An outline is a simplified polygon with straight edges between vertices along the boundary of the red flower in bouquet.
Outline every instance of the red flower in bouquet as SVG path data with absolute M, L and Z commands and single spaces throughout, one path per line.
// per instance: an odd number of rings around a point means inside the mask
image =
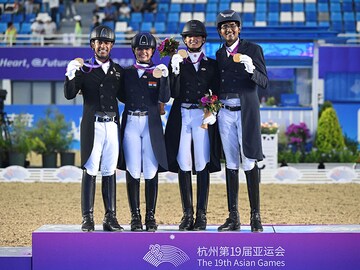
M 158 47 L 158 50 L 160 54 L 160 58 L 162 58 L 166 56 L 171 56 L 176 53 L 177 50 L 179 46 L 179 42 L 177 41 L 173 38 L 165 38 L 160 44 Z

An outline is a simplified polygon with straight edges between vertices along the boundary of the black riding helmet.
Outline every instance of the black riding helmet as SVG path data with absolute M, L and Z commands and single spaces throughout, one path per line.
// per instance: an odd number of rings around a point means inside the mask
M 190 20 L 185 24 L 181 33 L 184 43 L 185 43 L 185 38 L 188 36 L 201 36 L 206 39 L 207 35 L 207 32 L 205 26 L 201 21 L 197 20 Z M 203 47 L 204 41 L 198 49 L 192 49 L 188 48 L 189 51 L 196 52 L 201 51 L 202 45 Z
M 131 45 L 133 52 L 135 49 L 136 48 L 141 48 L 139 49 L 150 48 L 155 49 L 157 45 L 157 43 L 155 37 L 151 34 L 147 32 L 143 32 L 145 33 L 139 33 L 134 36 L 131 41 Z
M 202 36 L 206 38 L 207 36 L 207 32 L 205 26 L 201 21 L 197 20 L 189 20 L 184 26 L 181 34 L 183 38 L 187 36 Z
M 230 22 L 236 22 L 240 28 L 241 26 L 241 19 L 240 14 L 233 10 L 224 10 L 217 15 L 216 21 L 216 25 L 219 30 L 220 28 L 223 23 Z
M 93 29 L 90 35 L 90 43 L 95 40 L 108 41 L 114 43 L 115 43 L 115 34 L 113 30 L 109 27 L 107 26 L 99 25 Z

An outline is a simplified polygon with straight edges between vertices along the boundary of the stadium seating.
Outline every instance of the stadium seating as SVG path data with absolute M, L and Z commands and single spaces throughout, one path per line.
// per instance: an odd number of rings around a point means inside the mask
M 217 14 L 221 11 L 230 8 L 235 10 L 241 14 L 244 27 L 286 27 L 290 26 L 299 27 L 312 27 L 327 28 L 331 31 L 335 31 L 339 33 L 359 33 L 360 29 L 360 0 L 249 0 L 158 0 L 157 11 L 153 13 L 132 12 L 130 19 L 120 24 L 120 19 L 116 22 L 107 22 L 105 23 L 117 32 L 124 32 L 130 26 L 136 31 L 149 31 L 154 29 L 158 33 L 177 33 L 181 30 L 184 23 L 191 19 L 197 19 L 205 22 L 207 27 L 215 26 L 216 18 Z M 1 31 L 6 25 L 9 21 L 15 22 L 20 34 L 29 32 L 28 27 L 37 14 L 13 14 L 10 12 L 3 12 L 0 17 Z M 0 7 L 4 7 L 9 3 L 13 3 L 15 0 L 0 0 Z M 37 0 L 36 3 L 41 5 L 41 1 Z M 58 12 L 64 12 L 63 8 Z
M 0 22 L 0 33 L 4 34 L 7 28 L 7 23 L 3 22 Z

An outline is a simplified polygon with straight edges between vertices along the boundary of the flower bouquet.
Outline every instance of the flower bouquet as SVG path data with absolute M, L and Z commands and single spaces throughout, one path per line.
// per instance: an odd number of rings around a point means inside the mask
M 209 88 L 209 94 L 205 94 L 205 96 L 201 98 L 200 102 L 199 103 L 199 108 L 204 110 L 204 115 L 203 122 L 201 126 L 201 127 L 205 129 L 209 128 L 208 127 L 208 124 L 214 124 L 216 121 L 215 115 L 220 109 L 222 105 L 222 104 L 216 95 L 213 95 L 211 90 Z
M 171 37 L 172 38 L 166 38 L 162 41 L 158 47 L 158 50 L 160 54 L 160 58 L 162 58 L 166 56 L 171 56 L 176 53 L 177 50 L 179 46 L 179 42 L 175 40 L 175 39 Z

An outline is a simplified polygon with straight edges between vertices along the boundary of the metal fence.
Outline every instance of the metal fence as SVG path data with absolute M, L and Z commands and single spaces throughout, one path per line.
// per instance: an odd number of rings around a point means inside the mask
M 13 41 L 6 38 L 5 34 L 0 34 L 0 47 L 3 46 L 59 46 L 63 47 L 84 46 L 89 46 L 89 34 L 76 35 L 72 33 L 62 33 L 64 34 L 44 35 L 22 34 L 17 34 L 16 39 Z M 116 33 L 115 46 L 122 45 L 130 45 L 132 37 L 136 34 L 134 33 Z M 154 34 L 159 42 L 167 37 L 174 37 L 179 40 L 181 40 L 181 36 L 178 34 Z

